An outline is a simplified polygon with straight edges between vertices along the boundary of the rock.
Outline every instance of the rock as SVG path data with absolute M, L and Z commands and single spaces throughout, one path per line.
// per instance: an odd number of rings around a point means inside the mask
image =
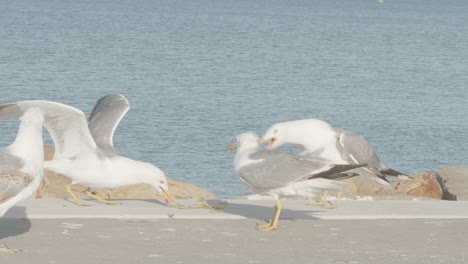
M 375 181 L 368 180 L 368 177 L 359 176 L 343 180 L 350 184 L 344 190 L 345 197 L 362 196 L 370 195 L 371 196 L 388 197 L 388 199 L 407 199 L 413 196 L 424 197 L 436 199 L 442 199 L 442 189 L 435 176 L 430 172 L 424 172 L 422 173 L 414 174 L 407 180 L 400 180 L 390 183 L 392 188 L 383 188 L 381 184 Z
M 394 190 L 396 193 L 405 194 L 413 196 L 426 197 L 437 199 L 441 199 L 443 192 L 441 187 L 435 176 L 431 172 L 427 171 L 428 172 L 418 173 L 409 177 L 412 179 L 404 180 L 400 180 L 396 182 L 392 183 L 392 185 L 395 189 Z M 386 193 L 385 191 L 381 190 L 376 193 L 382 194 Z
M 443 189 L 443 200 L 468 200 L 468 167 L 464 166 L 453 166 L 436 170 L 436 176 L 439 182 Z
M 136 184 L 113 189 L 95 189 L 96 194 L 106 199 L 163 199 L 152 186 L 145 184 Z M 70 184 L 71 180 L 64 176 L 45 169 L 44 174 L 44 178 L 36 193 L 35 198 L 58 198 L 62 199 L 70 197 L 66 189 L 66 185 Z M 188 183 L 180 183 L 168 178 L 169 189 L 175 198 L 184 199 L 217 199 L 215 195 L 207 190 Z M 72 189 L 79 199 L 90 198 L 83 192 L 88 188 L 78 184 L 72 186 Z M 45 146 L 45 160 L 50 160 L 53 156 L 54 148 L 49 146 Z
M 348 183 L 348 186 L 343 189 L 344 194 L 345 193 L 349 193 L 363 195 L 370 195 L 374 194 L 380 190 L 385 189 L 381 183 L 375 180 L 370 180 L 368 177 L 364 176 L 357 176 L 350 178 L 349 178 L 342 181 Z

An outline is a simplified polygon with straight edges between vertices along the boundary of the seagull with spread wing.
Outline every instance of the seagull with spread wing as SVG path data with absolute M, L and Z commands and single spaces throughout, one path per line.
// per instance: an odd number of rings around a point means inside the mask
M 15 141 L 10 145 L 4 148 L 0 149 L 0 217 L 4 215 L 6 211 L 12 207 L 17 203 L 24 200 L 33 194 L 39 186 L 43 177 L 43 165 L 44 155 L 43 150 L 42 131 L 44 118 L 40 110 L 36 109 L 30 109 L 23 114 L 20 118 L 21 122 L 19 128 Z M 0 245 L 0 252 L 13 253 L 17 252 L 17 250 Z M 8 114 L 8 110 L 0 106 L 0 120 L 3 116 Z
M 117 154 L 114 149 L 112 140 L 114 132 L 118 124 L 129 109 L 129 102 L 121 95 L 108 95 L 98 101 L 93 111 L 88 124 L 82 111 L 70 106 L 56 102 L 37 100 L 22 101 L 12 103 L 0 104 L 0 108 L 6 114 L 2 115 L 3 119 L 18 116 L 33 108 L 39 109 L 44 114 L 44 126 L 51 136 L 55 147 L 53 160 L 44 162 L 44 168 L 71 178 L 72 183 L 66 187 L 68 191 L 78 205 L 90 205 L 79 200 L 70 188 L 74 184 L 81 184 L 91 188 L 114 188 L 134 184 L 151 184 L 165 199 L 166 203 L 174 200 L 168 189 L 168 182 L 164 173 L 157 167 L 152 164 L 131 159 Z M 86 194 L 104 204 L 118 204 L 97 196 L 88 189 Z

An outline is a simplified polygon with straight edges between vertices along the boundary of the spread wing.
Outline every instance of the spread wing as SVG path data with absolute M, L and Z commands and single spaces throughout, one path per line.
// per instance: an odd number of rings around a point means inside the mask
M 69 158 L 73 157 L 79 153 L 86 152 L 91 152 L 95 153 L 96 145 L 89 131 L 85 117 L 82 111 L 70 106 L 63 104 L 49 101 L 35 100 L 30 100 L 11 103 L 0 104 L 0 119 L 5 119 L 20 116 L 29 109 L 34 108 L 40 109 L 43 112 L 45 121 L 44 126 L 48 131 L 52 138 L 55 146 L 55 150 L 54 159 Z
M 89 130 L 97 145 L 107 153 L 110 154 L 115 153 L 113 145 L 113 136 L 117 126 L 130 108 L 127 99 L 121 95 L 107 95 L 98 100 L 93 110 L 89 120 Z

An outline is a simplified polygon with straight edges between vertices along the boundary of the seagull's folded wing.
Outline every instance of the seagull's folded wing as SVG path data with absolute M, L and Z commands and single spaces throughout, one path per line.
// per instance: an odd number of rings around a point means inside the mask
M 0 204 L 15 196 L 19 193 L 31 183 L 33 179 L 30 175 L 24 173 L 19 171 L 0 171 Z
M 261 150 L 252 154 L 248 157 L 255 162 L 241 168 L 239 172 L 241 179 L 255 188 L 262 190 L 274 189 L 284 187 L 290 184 L 311 179 L 321 178 L 333 180 L 350 177 L 339 173 L 367 165 L 366 164 L 346 165 L 336 165 L 327 160 L 317 157 L 301 156 L 274 150 Z
M 4 149 L 0 149 L 0 171 L 12 170 L 16 170 L 20 169 L 24 166 L 24 162 L 18 157 L 17 157 L 10 152 L 7 148 L 2 148 Z
M 300 156 L 278 151 L 265 150 L 261 150 L 250 155 L 249 159 L 254 161 L 250 164 L 239 169 L 239 177 L 248 184 L 257 189 L 266 190 L 284 187 L 290 184 L 304 180 L 313 175 L 318 174 L 331 169 L 333 165 L 326 162 L 323 159 Z
M 369 167 L 378 168 L 382 166 L 380 161 L 372 146 L 365 137 L 348 131 L 342 132 L 339 137 L 339 141 L 337 146 L 342 154 L 343 158 L 348 162 L 357 164 L 360 163 L 367 163 Z

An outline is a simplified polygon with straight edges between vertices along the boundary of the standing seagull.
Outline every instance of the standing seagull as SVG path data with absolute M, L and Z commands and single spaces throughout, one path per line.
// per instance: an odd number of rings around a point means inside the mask
M 37 109 L 30 109 L 20 117 L 21 122 L 19 128 L 15 141 L 7 147 L 0 149 L 0 217 L 4 215 L 6 211 L 19 202 L 24 200 L 33 194 L 39 186 L 43 177 L 43 162 L 44 156 L 43 149 L 42 130 L 44 118 L 41 112 Z M 4 107 L 0 105 L 0 120 L 8 115 L 8 110 Z M 18 251 L 4 246 L 0 246 L 0 252 L 14 253 Z
M 151 184 L 165 199 L 167 203 L 174 200 L 168 189 L 168 183 L 165 174 L 158 168 L 152 164 L 131 159 L 118 155 L 113 148 L 112 140 L 113 134 L 118 124 L 129 108 L 127 100 L 122 95 L 108 95 L 99 100 L 92 114 L 89 129 L 83 112 L 73 107 L 56 102 L 37 100 L 23 101 L 12 103 L 0 104 L 0 108 L 6 109 L 10 117 L 19 115 L 32 108 L 39 108 L 44 114 L 45 120 L 44 125 L 51 136 L 55 147 L 55 152 L 53 160 L 44 162 L 45 168 L 66 176 L 72 179 L 72 183 L 66 187 L 68 191 L 78 205 L 86 206 L 91 205 L 80 201 L 70 189 L 73 184 L 82 184 L 91 188 L 114 188 L 134 184 Z M 85 193 L 100 202 L 107 204 L 116 204 L 95 195 L 88 189 Z
M 356 172 L 380 183 L 384 187 L 388 188 L 390 186 L 385 176 L 393 177 L 406 176 L 405 174 L 396 171 L 385 167 L 378 157 L 370 143 L 362 136 L 343 129 L 335 128 L 323 121 L 316 119 L 301 120 L 277 123 L 271 126 L 264 135 L 260 142 L 269 142 L 268 148 L 274 149 L 286 143 L 298 145 L 305 150 L 302 154 L 324 158 L 332 161 L 337 164 L 359 164 L 364 163 L 368 164 L 366 167 L 357 169 Z
M 229 151 L 237 150 L 234 162 L 234 166 L 236 173 L 239 178 L 248 188 L 257 193 L 270 195 L 276 199 L 276 209 L 271 221 L 266 224 L 258 224 L 256 229 L 264 231 L 272 230 L 277 228 L 282 205 L 279 199 L 285 197 L 290 197 L 312 199 L 319 193 L 324 190 L 341 190 L 346 184 L 336 180 L 355 176 L 352 174 L 341 173 L 349 170 L 364 166 L 366 164 L 340 165 L 336 165 L 324 159 L 305 156 L 300 156 L 274 150 L 270 150 L 260 149 L 258 142 L 259 138 L 255 133 L 248 132 L 238 135 L 236 138 L 237 143 L 230 146 Z

